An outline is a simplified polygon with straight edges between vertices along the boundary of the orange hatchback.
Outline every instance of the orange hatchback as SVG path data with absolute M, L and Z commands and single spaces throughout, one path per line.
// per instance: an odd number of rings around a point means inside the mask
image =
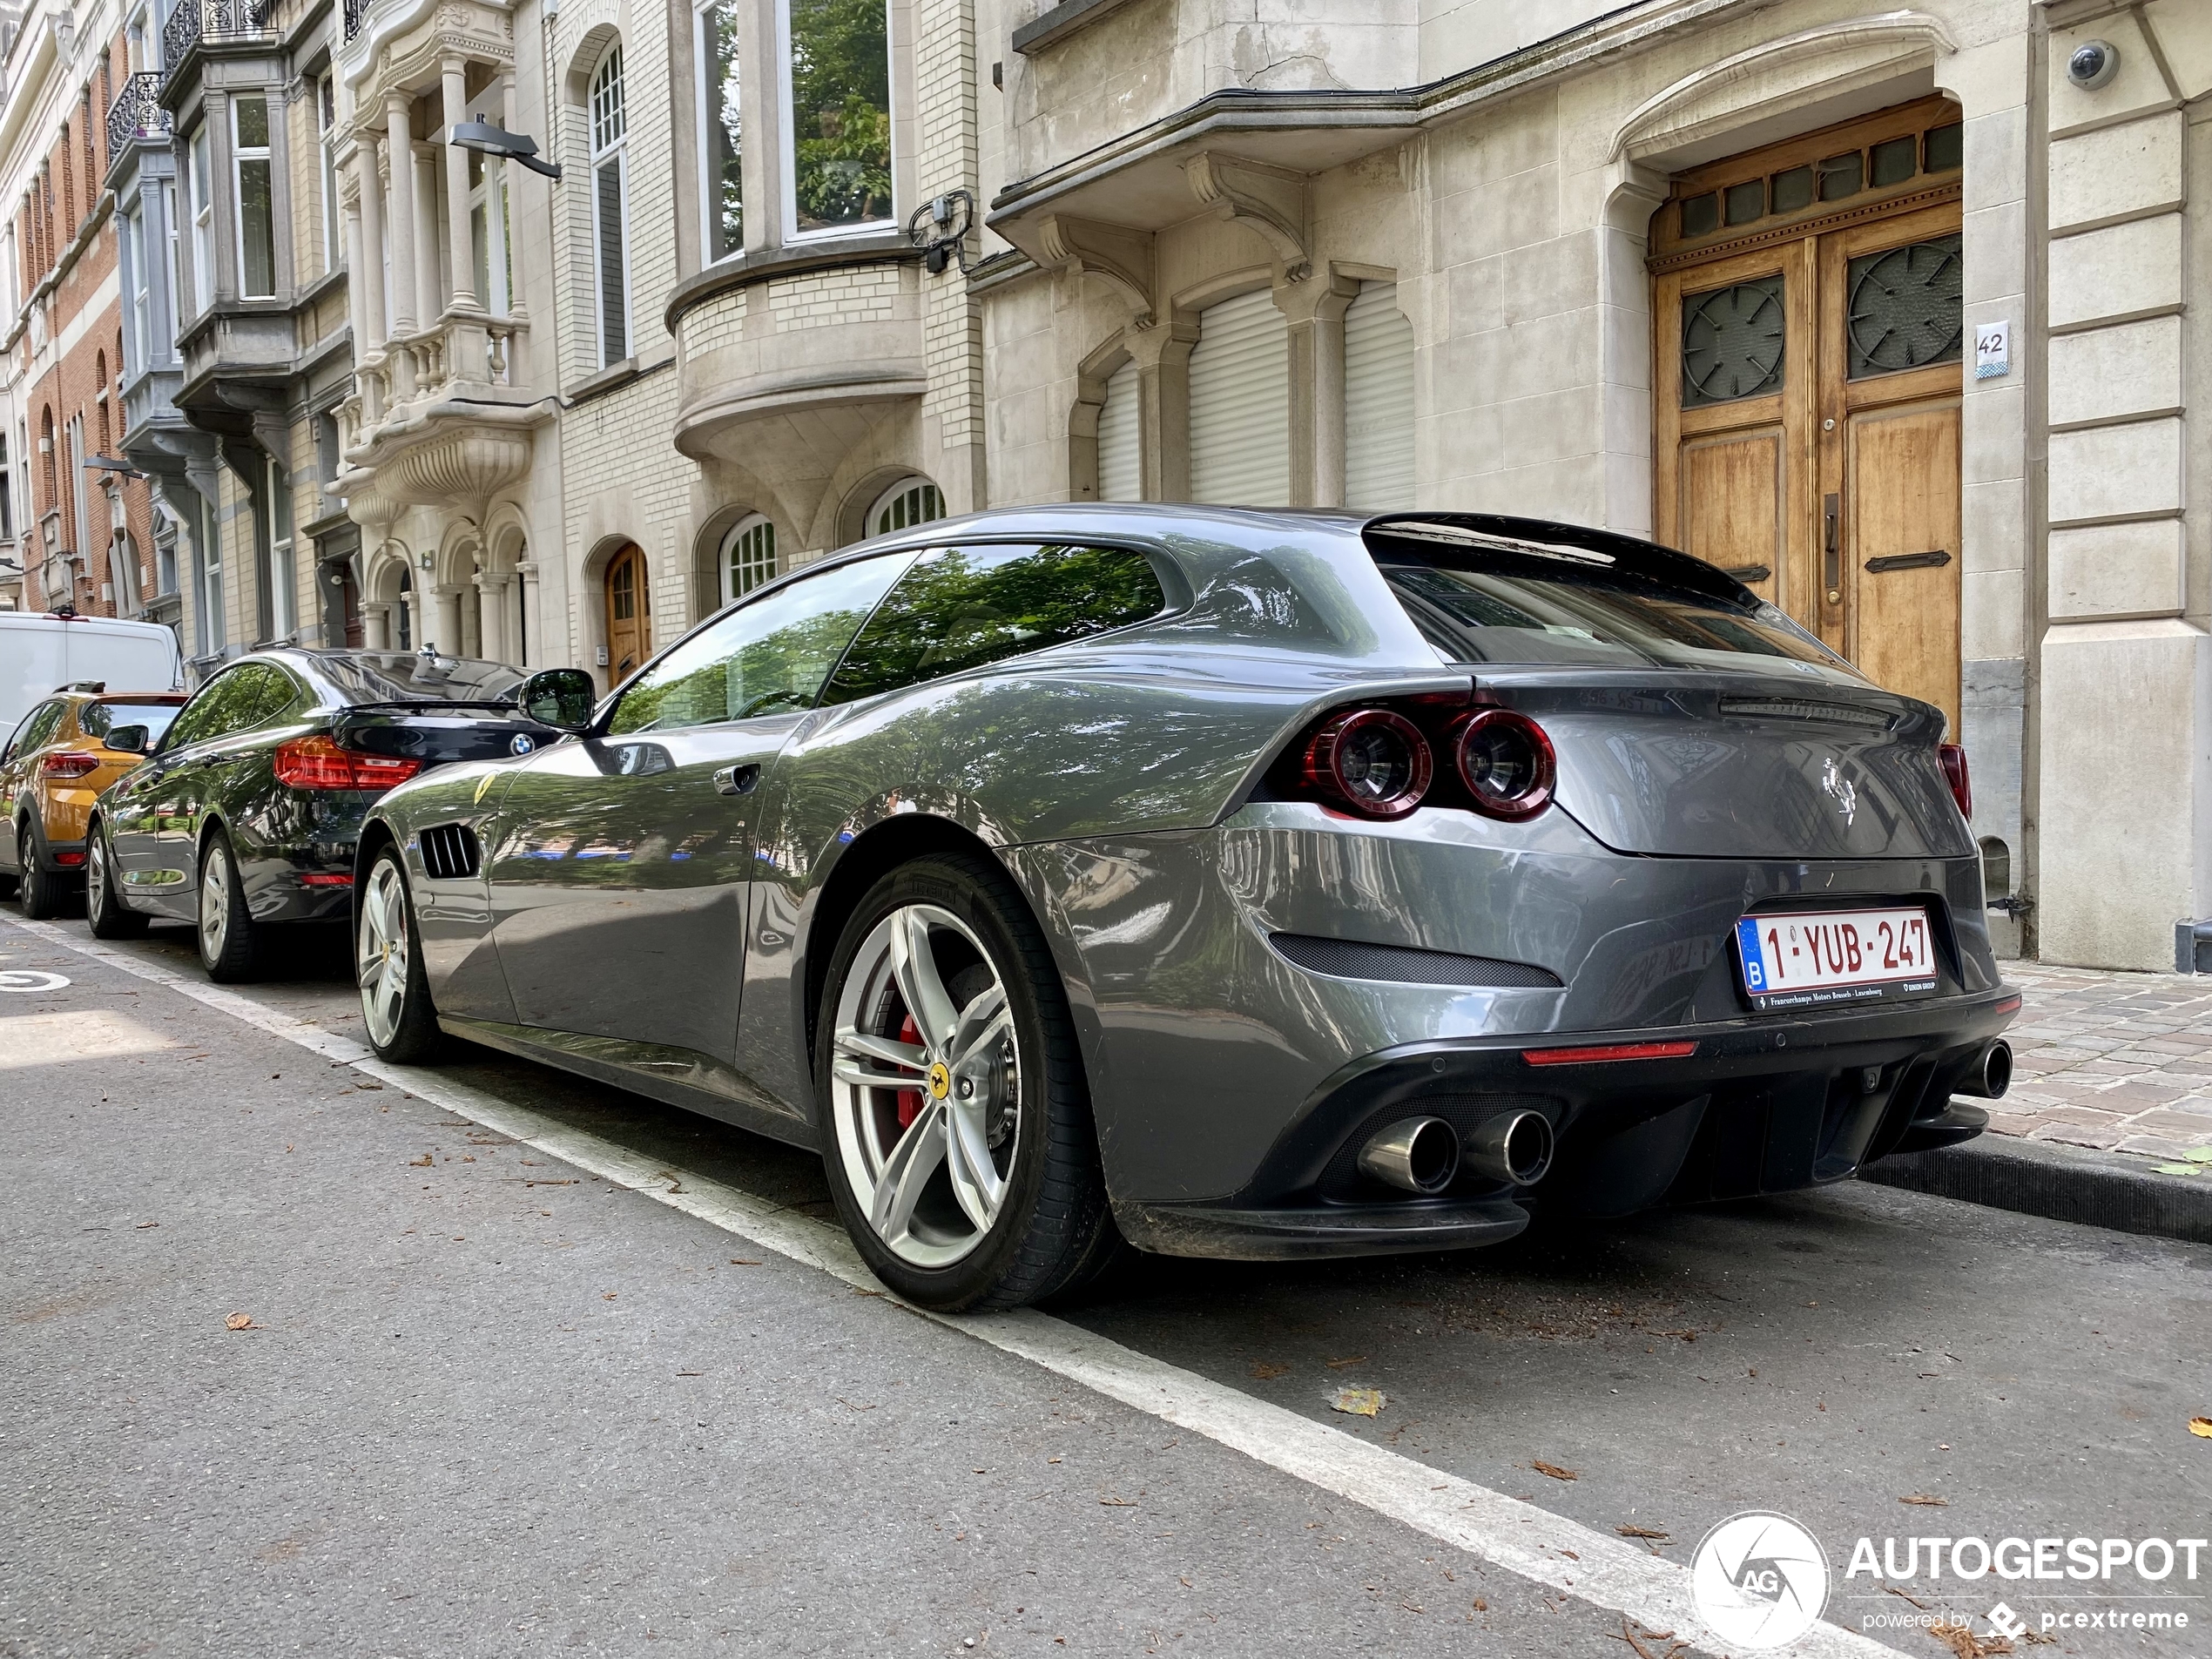
M 34 706 L 0 748 L 0 802 L 6 813 L 0 823 L 0 894 L 19 886 L 24 916 L 44 920 L 60 914 L 83 888 L 87 815 L 101 791 L 143 761 L 144 753 L 108 749 L 104 739 L 110 732 L 129 725 L 148 728 L 142 751 L 159 738 L 187 698 L 185 692 L 108 692 L 100 682 L 86 682 L 64 688 Z

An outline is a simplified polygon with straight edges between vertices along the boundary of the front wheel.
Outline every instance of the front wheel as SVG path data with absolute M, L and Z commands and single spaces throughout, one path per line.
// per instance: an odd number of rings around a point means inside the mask
M 1086 1086 L 1066 999 L 1044 938 L 1006 874 L 983 857 L 940 856 L 912 862 L 880 880 L 850 918 L 832 962 L 818 1022 L 816 1071 L 827 1114 L 825 1161 L 840 1217 L 873 1272 L 907 1301 L 945 1312 L 1021 1305 L 1065 1290 L 1096 1261 L 1111 1225 Z
M 418 928 L 398 848 L 388 845 L 377 854 L 356 907 L 355 961 L 364 1021 L 372 1046 L 381 1059 L 398 1063 L 421 1063 L 434 1058 L 442 1042 L 422 964 Z
M 104 826 L 95 820 L 88 830 L 86 907 L 89 928 L 97 939 L 117 941 L 141 937 L 147 932 L 149 918 L 126 908 L 116 884 L 116 873 Z

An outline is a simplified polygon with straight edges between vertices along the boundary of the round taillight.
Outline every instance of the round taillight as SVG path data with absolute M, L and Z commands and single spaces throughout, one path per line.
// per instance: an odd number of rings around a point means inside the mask
M 1373 819 L 1395 819 L 1418 807 L 1431 782 L 1433 763 L 1429 746 L 1419 728 L 1405 717 L 1386 710 L 1369 709 L 1347 713 L 1326 724 L 1312 740 L 1305 757 L 1305 773 L 1312 786 L 1347 809 Z
M 1513 711 L 1493 708 L 1478 712 L 1462 726 L 1454 754 L 1458 771 L 1479 812 L 1501 819 L 1521 819 L 1536 815 L 1551 803 L 1555 780 L 1555 756 L 1548 738 L 1534 721 Z

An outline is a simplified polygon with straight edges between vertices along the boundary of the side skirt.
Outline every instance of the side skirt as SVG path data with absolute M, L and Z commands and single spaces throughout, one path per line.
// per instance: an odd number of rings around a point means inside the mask
M 733 1068 L 706 1055 L 682 1048 L 441 1015 L 440 1027 L 452 1035 L 629 1090 L 809 1150 L 819 1150 L 819 1140 L 813 1125 L 774 1101 Z

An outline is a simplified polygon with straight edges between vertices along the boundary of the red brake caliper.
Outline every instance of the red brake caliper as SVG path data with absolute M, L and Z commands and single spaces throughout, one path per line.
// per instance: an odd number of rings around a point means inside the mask
M 924 1092 L 919 1089 L 897 1091 L 897 1117 L 902 1130 L 911 1126 L 921 1111 L 924 1102 Z M 905 1015 L 896 1038 L 902 1043 L 919 1044 L 921 1036 L 912 1014 Z

